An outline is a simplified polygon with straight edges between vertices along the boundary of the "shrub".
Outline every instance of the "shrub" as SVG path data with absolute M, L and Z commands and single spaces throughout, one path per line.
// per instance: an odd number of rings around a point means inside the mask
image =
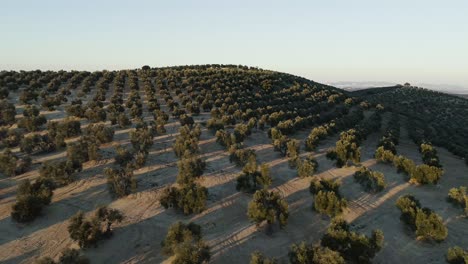
M 55 262 L 52 258 L 48 257 L 45 257 L 40 259 L 35 262 L 35 264 L 89 264 L 90 260 L 84 256 L 80 254 L 80 251 L 76 249 L 72 249 L 68 248 L 61 252 L 61 255 L 58 262 Z
M 266 221 L 269 228 L 276 222 L 278 222 L 280 228 L 284 228 L 286 226 L 289 215 L 287 202 L 277 193 L 272 191 L 263 190 L 256 191 L 251 202 L 249 203 L 248 208 L 248 212 L 247 214 L 250 220 L 256 223 L 257 226 Z
M 92 137 L 96 139 L 97 144 L 101 144 L 105 143 L 112 142 L 114 135 L 114 130 L 112 127 L 106 126 L 103 124 L 90 124 L 85 128 L 84 132 L 85 136 Z
M 179 134 L 176 138 L 173 148 L 176 155 L 179 158 L 185 155 L 189 155 L 198 154 L 199 150 L 198 144 L 199 138 L 201 134 L 201 128 L 197 125 L 192 129 L 187 126 L 184 126 L 179 129 Z
M 29 135 L 23 138 L 20 143 L 20 150 L 24 152 L 29 154 L 34 153 L 51 152 L 55 150 L 56 149 L 56 145 L 51 139 L 48 135 L 44 135 L 34 134 L 33 135 Z
M 325 214 L 332 217 L 341 214 L 343 210 L 347 205 L 347 200 L 340 197 L 339 188 L 340 184 L 336 181 L 320 179 L 312 179 L 309 189 L 311 193 L 315 196 L 313 205 L 314 209 L 320 213 Z
M 179 160 L 177 164 L 178 168 L 177 183 L 181 184 L 185 184 L 193 182 L 195 178 L 196 178 L 200 177 L 205 169 L 206 165 L 204 161 L 197 157 L 193 156 L 189 157 L 186 157 Z
M 375 157 L 379 162 L 388 163 L 392 164 L 395 157 L 395 155 L 391 152 L 393 151 L 385 150 L 383 146 L 379 146 L 381 147 L 378 147 L 375 153 Z
M 19 158 L 17 155 L 13 154 L 10 149 L 7 149 L 1 153 L 0 154 L 0 172 L 6 175 L 7 176 L 13 176 L 21 174 L 25 172 L 30 169 L 31 163 L 31 157 L 27 156 L 23 158 Z
M 418 239 L 431 240 L 439 242 L 443 241 L 447 236 L 447 229 L 444 224 L 442 218 L 433 211 L 428 208 L 421 208 L 419 201 L 410 195 L 406 195 L 398 198 L 396 205 L 402 213 L 400 219 L 407 224 L 410 228 L 414 230 L 416 235 Z
M 46 124 L 47 120 L 44 115 L 39 115 L 39 110 L 36 106 L 32 105 L 27 105 L 24 110 L 23 113 L 23 118 L 18 121 L 18 126 L 19 128 L 23 128 L 30 132 L 34 131 L 38 131 L 42 125 Z
M 298 176 L 301 178 L 310 177 L 314 175 L 318 168 L 318 162 L 317 162 L 312 154 L 310 154 L 307 158 L 303 160 L 299 160 L 297 167 Z
M 264 256 L 261 252 L 257 251 L 256 251 L 251 254 L 250 264 L 275 264 L 279 262 L 274 258 L 269 258 Z
M 288 254 L 290 264 L 345 264 L 345 261 L 339 252 L 332 250 L 327 247 L 318 246 L 314 246 L 310 244 L 306 244 L 304 241 L 299 244 L 294 244 L 292 245 Z
M 448 197 L 448 201 L 455 205 L 464 209 L 465 216 L 466 215 L 468 215 L 468 203 L 467 188 L 463 186 L 462 186 L 458 188 L 452 188 L 449 190 Z
M 125 148 L 119 145 L 117 147 L 116 145 L 115 151 L 116 153 L 114 159 L 116 163 L 122 167 L 125 167 L 132 162 L 133 158 L 133 156 L 131 152 Z
M 464 264 L 468 263 L 468 252 L 457 246 L 456 246 L 448 249 L 447 253 L 446 258 L 447 263 L 454 264 Z
M 59 122 L 55 121 L 49 121 L 47 124 L 48 133 L 50 137 L 54 138 L 58 136 L 60 136 L 64 138 L 67 138 L 77 136 L 81 134 L 81 125 L 79 120 L 71 119 L 66 119 L 64 120 Z
M 74 173 L 75 171 L 73 167 L 71 162 L 65 161 L 47 161 L 40 167 L 39 172 L 40 176 L 53 182 L 55 186 L 59 187 L 60 186 L 64 186 L 69 184 L 74 181 Z
M 119 198 L 124 197 L 136 191 L 137 183 L 134 177 L 131 169 L 121 169 L 105 168 L 104 173 L 107 178 L 108 189 L 111 196 L 115 198 Z
M 21 181 L 18 187 L 16 201 L 17 201 L 12 207 L 12 211 L 11 215 L 12 219 L 18 222 L 28 222 L 33 220 L 41 214 L 42 208 L 46 205 L 50 204 L 53 193 L 53 184 L 49 180 L 40 178 L 33 183 L 29 180 L 25 180 Z
M 165 239 L 161 244 L 163 248 L 163 253 L 167 255 L 176 255 L 172 263 L 183 264 L 198 264 L 207 263 L 211 257 L 210 251 L 208 246 L 202 239 L 200 226 L 190 223 L 187 226 L 179 221 L 171 226 Z
M 355 181 L 356 181 L 362 185 L 366 191 L 376 192 L 380 192 L 384 189 L 386 185 L 384 175 L 383 173 L 375 171 L 373 171 L 364 166 L 359 169 L 359 170 L 355 172 L 354 177 Z
M 427 165 L 436 167 L 441 168 L 442 166 L 440 163 L 437 153 L 436 149 L 429 143 L 422 143 L 420 146 L 419 150 L 422 155 L 423 162 Z
M 371 237 L 368 237 L 349 230 L 349 225 L 345 220 L 337 218 L 339 219 L 333 219 L 332 222 L 328 228 L 321 241 L 321 245 L 335 251 L 339 252 L 346 261 L 352 263 L 371 263 L 372 258 L 380 251 L 383 245 L 384 236 L 381 230 L 374 230 Z
M 347 164 L 349 160 L 355 163 L 360 163 L 360 156 L 359 137 L 358 132 L 354 129 L 350 129 L 350 130 L 340 133 L 340 139 L 336 142 L 336 146 L 330 154 L 327 153 L 327 158 L 334 160 L 336 159 L 336 163 L 337 167 L 340 167 Z
M 414 182 L 422 184 L 437 184 L 441 177 L 443 173 L 443 169 L 433 166 L 431 166 L 424 164 L 415 167 L 411 174 L 411 182 Z
M 15 108 L 14 104 L 8 102 L 8 101 L 4 99 L 0 101 L 0 126 L 7 125 L 11 125 L 15 123 L 16 108 Z
M 272 181 L 269 170 L 269 165 L 265 164 L 258 166 L 256 160 L 254 156 L 251 156 L 248 163 L 244 167 L 241 175 L 237 179 L 236 190 L 245 192 L 252 193 L 261 188 L 265 189 L 271 185 Z
M 233 146 L 229 149 L 230 153 L 229 159 L 231 163 L 233 162 L 238 166 L 245 166 L 249 160 L 253 157 L 254 158 L 256 158 L 256 155 L 255 150 L 251 149 L 238 149 Z
M 67 228 L 71 239 L 77 242 L 81 248 L 87 248 L 91 246 L 95 246 L 99 240 L 110 237 L 112 234 L 112 230 L 111 228 L 112 224 L 117 223 L 122 221 L 124 217 L 120 211 L 116 209 L 112 209 L 105 207 L 99 207 L 95 214 L 90 220 L 86 220 L 83 212 L 79 212 L 75 215 L 69 220 L 70 222 Z
M 288 163 L 291 168 L 295 168 L 297 165 L 299 158 L 299 141 L 297 140 L 292 139 L 287 142 L 287 146 L 286 155 L 289 159 L 288 158 Z
M 188 183 L 190 184 L 183 185 L 180 189 L 175 187 L 170 187 L 165 189 L 160 199 L 161 205 L 165 208 L 174 208 L 181 211 L 186 215 L 194 213 L 200 213 L 205 209 L 206 205 L 206 201 L 208 194 L 208 189 L 198 184 L 194 183 Z

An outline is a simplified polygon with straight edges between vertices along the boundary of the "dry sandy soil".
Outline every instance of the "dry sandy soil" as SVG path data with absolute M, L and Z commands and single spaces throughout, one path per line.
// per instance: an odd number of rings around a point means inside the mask
M 230 163 L 228 153 L 216 142 L 213 134 L 204 128 L 200 141 L 201 152 L 208 165 L 200 183 L 209 188 L 209 199 L 206 211 L 196 215 L 184 216 L 171 209 L 166 210 L 157 202 L 162 188 L 174 182 L 177 174 L 176 159 L 171 147 L 179 126 L 172 118 L 167 126 L 167 135 L 155 138 L 146 167 L 135 171 L 138 181 L 138 193 L 113 201 L 108 193 L 103 168 L 113 164 L 113 146 L 117 144 L 127 145 L 129 129 L 117 130 L 114 143 L 101 146 L 102 161 L 86 163 L 76 182 L 55 191 L 52 203 L 46 207 L 42 216 L 28 224 L 19 224 L 12 221 L 10 215 L 12 205 L 15 201 L 16 187 L 19 180 L 38 177 L 39 163 L 47 160 L 65 158 L 64 151 L 34 156 L 34 170 L 19 176 L 0 179 L 0 263 L 30 263 L 40 256 L 58 257 L 65 247 L 79 247 L 70 239 L 67 231 L 68 219 L 80 210 L 91 213 L 100 205 L 108 205 L 122 211 L 126 216 L 123 222 L 115 226 L 115 232 L 112 238 L 98 243 L 96 248 L 87 249 L 83 252 L 95 263 L 158 263 L 170 261 L 162 255 L 160 245 L 170 225 L 179 220 L 196 222 L 203 227 L 204 238 L 210 244 L 213 263 L 247 263 L 253 250 L 260 250 L 268 256 L 276 257 L 282 262 L 286 262 L 288 249 L 292 243 L 303 241 L 318 242 L 331 220 L 311 210 L 313 199 L 308 190 L 310 179 L 298 179 L 295 170 L 289 168 L 287 160 L 274 151 L 265 131 L 255 131 L 245 142 L 245 146 L 256 150 L 259 161 L 270 164 L 274 184 L 271 188 L 281 193 L 289 203 L 290 216 L 287 227 L 283 230 L 275 230 L 272 235 L 267 235 L 262 227 L 258 228 L 249 221 L 246 214 L 251 195 L 240 193 L 235 190 L 235 180 L 241 169 Z M 316 177 L 338 178 L 342 181 L 341 192 L 349 201 L 349 207 L 343 216 L 352 224 L 353 229 L 369 235 L 373 229 L 381 229 L 385 236 L 385 245 L 375 258 L 373 263 L 443 263 L 447 248 L 456 245 L 468 248 L 468 220 L 461 217 L 462 210 L 453 207 L 445 201 L 449 188 L 467 185 L 468 170 L 461 160 L 443 149 L 437 149 L 446 173 L 437 186 L 417 186 L 408 184 L 402 174 L 397 174 L 393 166 L 376 163 L 372 156 L 382 132 L 371 135 L 362 145 L 362 163 L 385 174 L 388 186 L 379 194 L 367 194 L 352 178 L 355 167 L 338 169 L 324 156 L 328 147 L 333 146 L 338 136 L 325 140 L 314 153 L 320 166 Z M 444 242 L 437 244 L 417 241 L 413 233 L 399 221 L 400 212 L 395 205 L 396 198 L 407 193 L 413 194 L 423 205 L 431 208 L 442 216 L 449 230 L 449 235 Z M 399 153 L 407 156 L 420 163 L 421 158 L 416 146 L 406 137 L 406 132 L 402 131 L 401 142 L 397 149 Z M 52 112 L 43 112 L 49 120 L 66 117 L 62 107 Z M 302 151 L 304 140 L 310 130 L 296 132 L 293 137 L 300 140 Z M 208 113 L 196 117 L 197 123 L 209 119 Z M 23 106 L 18 106 L 19 113 Z M 161 100 L 163 111 L 165 106 Z

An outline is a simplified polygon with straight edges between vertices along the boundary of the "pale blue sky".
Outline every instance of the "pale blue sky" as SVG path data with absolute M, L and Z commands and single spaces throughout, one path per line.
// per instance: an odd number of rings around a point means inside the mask
M 0 0 L 0 70 L 17 69 L 83 69 L 88 70 L 134 68 L 147 64 L 153 66 L 218 63 L 246 65 L 287 72 L 323 82 L 346 81 L 373 81 L 443 83 L 455 84 L 468 87 L 468 1 L 397 0 L 290 1 L 220 1 L 176 1 L 106 1 L 90 0 L 72 1 Z

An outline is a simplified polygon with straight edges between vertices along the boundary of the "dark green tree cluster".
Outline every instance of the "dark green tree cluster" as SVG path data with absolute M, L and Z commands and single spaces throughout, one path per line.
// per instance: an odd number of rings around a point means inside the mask
M 294 139 L 292 139 L 287 142 L 287 146 L 286 155 L 288 158 L 288 163 L 290 168 L 296 168 L 300 159 L 299 157 L 300 151 L 299 141 Z
M 342 213 L 343 209 L 347 207 L 347 202 L 345 198 L 342 198 L 339 192 L 340 183 L 336 181 L 331 180 L 321 179 L 314 178 L 310 184 L 309 190 L 312 195 L 314 195 L 314 201 L 313 208 L 320 213 L 325 214 L 332 217 L 336 216 Z
M 380 153 L 385 153 L 385 151 L 388 151 L 395 155 L 396 153 L 396 147 L 399 143 L 400 131 L 400 127 L 399 114 L 394 112 L 392 112 L 392 116 L 387 125 L 386 131 L 384 135 L 381 139 L 378 144 L 378 152 L 377 150 L 376 155 L 377 157 L 377 152 Z M 381 154 L 380 154 L 380 156 L 386 156 Z M 387 160 L 384 157 L 383 160 Z
M 124 168 L 114 169 L 109 167 L 104 169 L 104 173 L 107 178 L 107 183 L 109 192 L 113 198 L 119 198 L 124 197 L 130 194 L 135 192 L 137 188 L 137 183 L 131 168 Z
M 364 166 L 355 172 L 354 177 L 355 181 L 359 183 L 363 186 L 366 191 L 371 192 L 378 192 L 382 191 L 385 187 L 386 186 L 384 174 L 380 172 L 374 171 Z
M 193 128 L 186 126 L 182 126 L 179 130 L 179 134 L 176 138 L 175 143 L 173 147 L 175 153 L 177 157 L 188 156 L 199 153 L 199 149 L 198 144 L 201 133 L 201 128 L 197 125 Z
M 70 218 L 68 228 L 67 228 L 71 239 L 77 242 L 81 248 L 88 248 L 92 246 L 96 246 L 98 241 L 111 237 L 113 233 L 112 226 L 114 223 L 118 223 L 122 221 L 124 217 L 122 213 L 119 210 L 110 208 L 104 206 L 97 209 L 94 215 L 90 220 L 86 220 L 83 212 L 78 212 L 77 214 Z
M 206 205 L 206 201 L 208 194 L 208 189 L 204 187 L 197 183 L 192 182 L 192 183 L 182 185 L 180 188 L 174 187 L 169 187 L 164 190 L 161 196 L 160 201 L 161 205 L 165 208 L 174 208 L 182 212 L 187 215 L 194 213 L 200 213 L 205 209 Z
M 422 184 L 437 184 L 444 172 L 441 168 L 425 164 L 417 165 L 410 159 L 401 155 L 397 156 L 388 151 L 384 151 L 382 155 L 376 153 L 376 158 L 386 161 L 391 159 L 393 160 L 393 164 L 397 169 L 398 173 L 402 172 L 408 176 L 411 183 Z M 382 148 L 380 147 L 378 150 Z
M 448 249 L 447 253 L 446 258 L 447 263 L 452 264 L 467 264 L 468 262 L 468 251 L 462 249 L 461 247 L 456 246 Z
M 345 264 L 345 261 L 338 251 L 331 250 L 330 248 L 317 245 L 308 244 L 303 241 L 302 243 L 292 245 L 288 254 L 290 264 Z
M 298 161 L 297 168 L 297 172 L 299 177 L 302 178 L 310 177 L 314 175 L 318 168 L 318 163 L 315 158 L 313 154 L 309 154 L 305 159 L 299 159 Z
M 42 125 L 46 124 L 47 120 L 44 115 L 40 115 L 40 111 L 39 110 L 36 106 L 32 105 L 28 105 L 24 108 L 23 113 L 23 118 L 19 119 L 18 122 L 18 127 L 26 130 L 29 132 L 38 131 L 41 127 Z
M 280 228 L 284 228 L 287 224 L 289 216 L 288 203 L 281 197 L 279 193 L 262 189 L 255 192 L 251 201 L 248 206 L 248 210 L 247 214 L 250 220 L 254 222 L 258 226 L 262 223 L 266 221 L 268 230 L 270 230 L 274 223 L 278 222 Z
M 422 157 L 424 164 L 435 167 L 441 168 L 442 166 L 440 163 L 437 153 L 437 150 L 429 143 L 422 143 L 420 146 L 419 150 L 422 156 Z
M 354 128 L 349 130 L 341 133 L 340 138 L 336 143 L 336 148 L 330 149 L 327 153 L 327 158 L 332 160 L 336 160 L 336 166 L 341 167 L 347 165 L 350 160 L 354 163 L 359 163 L 361 156 L 361 150 L 359 146 L 360 140 L 358 133 Z
M 236 190 L 249 193 L 252 193 L 260 189 L 267 189 L 271 185 L 272 181 L 270 174 L 270 170 L 268 164 L 262 164 L 258 167 L 255 156 L 251 156 L 249 160 L 243 169 L 241 174 L 237 177 L 237 181 Z
M 72 168 L 76 171 L 81 171 L 83 163 L 92 160 L 97 160 L 100 158 L 99 149 L 99 145 L 95 137 L 88 137 L 86 136 L 81 138 L 77 141 L 68 143 L 67 146 L 67 161 L 72 164 Z
M 0 126 L 7 125 L 11 125 L 15 123 L 16 110 L 14 104 L 8 102 L 7 100 L 3 99 L 0 102 Z
M 44 206 L 50 204 L 53 193 L 53 183 L 48 180 L 43 178 L 40 178 L 32 182 L 29 180 L 25 180 L 21 181 L 18 187 L 17 192 L 16 203 L 12 206 L 12 210 L 11 215 L 12 219 L 18 222 L 29 222 L 33 220 L 40 215 Z
M 103 124 L 89 124 L 84 130 L 84 136 L 89 137 L 93 137 L 97 143 L 98 144 L 102 144 L 112 142 L 114 135 L 114 130 L 112 127 L 106 126 Z
M 338 132 L 343 130 L 348 129 L 354 126 L 364 118 L 363 110 L 358 109 L 350 112 L 348 114 L 338 118 L 333 119 L 329 122 L 323 125 L 313 128 L 311 132 L 306 139 L 305 143 L 305 147 L 307 151 L 312 151 L 316 149 L 320 141 Z
M 229 150 L 230 154 L 229 159 L 231 163 L 233 162 L 238 166 L 245 166 L 249 160 L 253 157 L 256 158 L 256 155 L 255 150 L 251 149 L 238 149 L 234 146 L 232 146 Z
M 67 248 L 61 252 L 61 256 L 59 258 L 58 262 L 54 261 L 52 258 L 48 257 L 41 258 L 34 262 L 34 264 L 88 264 L 91 262 L 88 258 L 81 254 L 79 250 Z
M 170 256 L 176 256 L 172 262 L 173 264 L 197 264 L 208 263 L 211 257 L 209 246 L 204 241 L 202 237 L 201 227 L 194 223 L 185 224 L 181 222 L 177 222 L 171 225 L 164 240 L 161 243 L 163 254 Z
M 467 217 L 468 215 L 468 202 L 467 187 L 463 186 L 461 186 L 457 188 L 452 188 L 449 190 L 448 197 L 447 196 L 448 201 L 455 205 L 455 206 L 460 207 L 464 209 L 464 213 Z
M 370 263 L 377 253 L 382 249 L 384 241 L 384 233 L 380 230 L 373 230 L 371 237 L 366 236 L 350 230 L 349 224 L 345 220 L 338 218 L 332 219 L 332 221 L 326 232 L 322 238 L 321 243 L 322 246 L 328 248 L 333 251 L 339 252 L 342 257 L 344 258 L 347 263 Z
M 31 166 L 32 161 L 30 157 L 29 156 L 25 156 L 21 158 L 17 155 L 13 153 L 10 149 L 7 149 L 1 153 L 0 154 L 0 173 L 2 173 L 7 176 L 13 176 L 21 174 L 27 172 Z
M 56 147 L 65 147 L 66 145 L 64 139 L 72 137 L 81 135 L 81 129 L 79 120 L 71 119 L 66 119 L 58 122 L 56 121 L 49 121 L 47 124 L 48 136 L 53 139 L 54 143 Z
M 260 251 L 256 251 L 251 254 L 250 264 L 276 264 L 279 262 L 274 258 L 269 258 L 265 256 Z
M 200 177 L 203 173 L 206 167 L 206 163 L 200 158 L 196 156 L 192 155 L 194 156 L 183 157 L 179 160 L 177 164 L 178 168 L 177 183 L 180 184 L 187 184 L 193 182 L 195 179 Z
M 0 149 L 3 148 L 10 148 L 17 147 L 20 143 L 23 138 L 24 138 L 24 134 L 18 129 L 4 127 L 0 127 Z
M 401 211 L 401 215 L 400 219 L 406 224 L 414 231 L 417 238 L 424 240 L 431 240 L 439 242 L 444 241 L 448 234 L 448 231 L 443 222 L 443 219 L 437 214 L 429 208 L 421 208 L 420 202 L 417 199 L 410 195 L 406 195 L 401 197 L 397 200 L 396 205 Z
M 52 138 L 47 135 L 35 134 L 31 134 L 33 135 L 28 135 L 21 139 L 20 144 L 19 143 L 21 151 L 29 154 L 34 153 L 46 153 L 54 151 L 57 147 L 55 143 Z
M 65 186 L 69 184 L 75 180 L 75 170 L 73 166 L 72 162 L 66 161 L 47 161 L 43 163 L 39 171 L 40 177 L 48 180 L 53 183 L 55 187 Z
M 197 124 L 193 129 L 186 125 L 179 129 L 179 134 L 176 138 L 176 141 L 173 148 L 177 157 L 179 157 L 178 167 L 179 169 L 177 181 L 180 185 L 179 187 L 167 187 L 164 191 L 160 199 L 160 203 L 167 209 L 172 207 L 183 212 L 185 214 L 198 213 L 204 210 L 206 205 L 206 201 L 208 194 L 208 189 L 195 182 L 195 179 L 201 176 L 206 166 L 205 162 L 198 157 L 199 150 L 198 143 L 201 132 L 200 128 Z

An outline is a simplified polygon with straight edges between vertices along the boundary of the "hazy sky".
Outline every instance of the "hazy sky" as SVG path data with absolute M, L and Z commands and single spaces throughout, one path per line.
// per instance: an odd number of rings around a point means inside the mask
M 397 0 L 289 1 L 243 1 L 200 0 L 186 1 L 169 0 L 163 1 L 109 1 L 87 0 L 73 1 L 1 0 L 0 5 L 0 70 L 19 69 L 83 69 L 88 70 L 134 68 L 147 64 L 153 66 L 218 63 L 229 64 L 240 64 L 287 72 L 323 82 L 344 81 L 374 81 L 444 83 L 468 86 L 468 1 Z

